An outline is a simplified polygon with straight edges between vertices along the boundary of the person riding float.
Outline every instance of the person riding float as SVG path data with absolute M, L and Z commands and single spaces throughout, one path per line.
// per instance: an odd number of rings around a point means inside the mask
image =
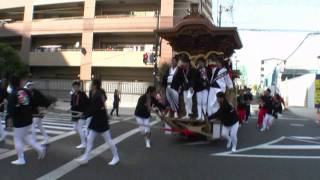
M 210 87 L 208 101 L 208 114 L 209 116 L 213 114 L 218 111 L 219 107 L 219 104 L 217 100 L 217 93 L 221 92 L 225 93 L 228 87 L 228 89 L 234 88 L 233 87 L 233 83 L 229 75 L 227 70 L 223 65 L 223 58 L 215 55 L 211 55 L 209 59 L 211 61 L 215 62 L 214 65 L 216 63 L 216 66 L 212 66 L 211 70 L 212 72 L 212 76 L 210 80 Z
M 181 67 L 183 76 L 182 85 L 183 96 L 184 100 L 185 108 L 186 113 L 184 119 L 186 119 L 190 118 L 193 113 L 192 111 L 193 101 L 194 89 L 195 73 L 196 75 L 195 69 L 191 66 L 189 57 L 188 56 L 188 55 L 183 53 L 179 55 L 182 65 L 181 63 Z
M 165 89 L 166 93 L 166 97 L 169 104 L 170 104 L 171 112 L 175 118 L 178 118 L 179 100 L 179 91 L 181 87 L 182 78 L 183 78 L 182 72 L 180 67 L 178 67 L 179 58 L 177 55 L 172 58 L 172 59 L 170 67 L 166 72 L 164 76 L 163 75 L 162 85 Z
M 203 57 L 196 59 L 196 66 L 197 68 L 195 77 L 194 88 L 196 94 L 197 104 L 197 111 L 198 117 L 197 115 L 197 120 L 202 121 L 205 119 L 205 115 L 207 114 L 208 92 L 209 94 L 209 79 L 210 81 L 212 75 L 212 71 L 207 67 L 206 66 L 206 61 Z

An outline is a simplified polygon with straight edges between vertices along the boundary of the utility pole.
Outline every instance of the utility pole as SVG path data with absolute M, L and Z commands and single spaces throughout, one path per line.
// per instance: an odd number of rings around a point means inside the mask
M 218 22 L 218 26 L 221 27 L 221 23 L 222 13 L 222 6 L 220 3 L 219 8 L 219 15 L 218 19 L 219 17 Z
M 157 63 L 158 59 L 160 42 L 160 38 L 158 34 L 156 34 L 156 36 L 155 41 L 156 39 L 155 46 L 155 53 L 154 62 L 155 60 L 154 65 L 154 85 L 157 89 L 158 83 L 158 79 L 157 81 L 158 73 L 158 67 Z M 158 11 L 160 10 L 156 11 L 157 15 L 157 30 L 159 30 L 160 16 L 160 12 Z

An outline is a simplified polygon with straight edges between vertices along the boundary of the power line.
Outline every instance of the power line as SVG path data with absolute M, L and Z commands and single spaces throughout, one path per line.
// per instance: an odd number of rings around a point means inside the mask
M 307 39 L 312 36 L 319 35 L 320 35 L 320 32 L 315 32 L 313 33 L 308 33 L 306 36 L 300 43 L 293 51 L 290 55 L 289 53 L 289 56 L 284 60 L 286 61 L 297 52 L 300 47 L 302 46 L 306 39 Z
M 272 29 L 256 28 L 238 28 L 238 30 L 243 31 L 248 31 L 263 32 L 294 32 L 309 33 L 320 33 L 320 31 L 313 30 L 303 29 Z

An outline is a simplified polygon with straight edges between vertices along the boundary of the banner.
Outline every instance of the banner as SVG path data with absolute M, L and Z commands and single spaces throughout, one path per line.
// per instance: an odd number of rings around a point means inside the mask
M 320 74 L 318 74 L 316 75 L 315 84 L 315 102 L 314 100 L 315 104 L 315 108 L 320 108 Z

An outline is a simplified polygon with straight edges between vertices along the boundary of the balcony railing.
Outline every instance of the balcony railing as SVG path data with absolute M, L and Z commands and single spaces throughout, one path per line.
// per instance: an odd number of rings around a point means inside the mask
M 120 67 L 143 68 L 147 67 L 151 69 L 152 65 L 147 65 L 143 63 L 143 55 L 146 53 L 142 51 L 138 52 L 118 51 L 98 51 L 94 50 L 92 53 L 92 67 Z M 66 51 L 46 52 L 30 52 L 30 58 L 29 65 L 32 66 L 81 66 L 81 59 L 82 55 L 80 51 L 70 51 Z
M 97 67 L 133 67 L 131 68 L 138 67 L 152 67 L 151 65 L 147 65 L 143 63 L 143 55 L 146 53 L 142 51 L 138 52 L 122 51 L 93 51 L 92 56 L 92 66 Z
M 114 18 L 131 17 L 156 17 L 157 13 L 156 11 L 131 11 L 131 12 L 119 14 L 110 14 L 100 15 L 96 15 L 95 18 Z
M 80 66 L 81 62 L 81 52 L 79 51 L 57 51 L 55 52 L 30 52 L 30 58 L 29 65 L 32 66 Z

